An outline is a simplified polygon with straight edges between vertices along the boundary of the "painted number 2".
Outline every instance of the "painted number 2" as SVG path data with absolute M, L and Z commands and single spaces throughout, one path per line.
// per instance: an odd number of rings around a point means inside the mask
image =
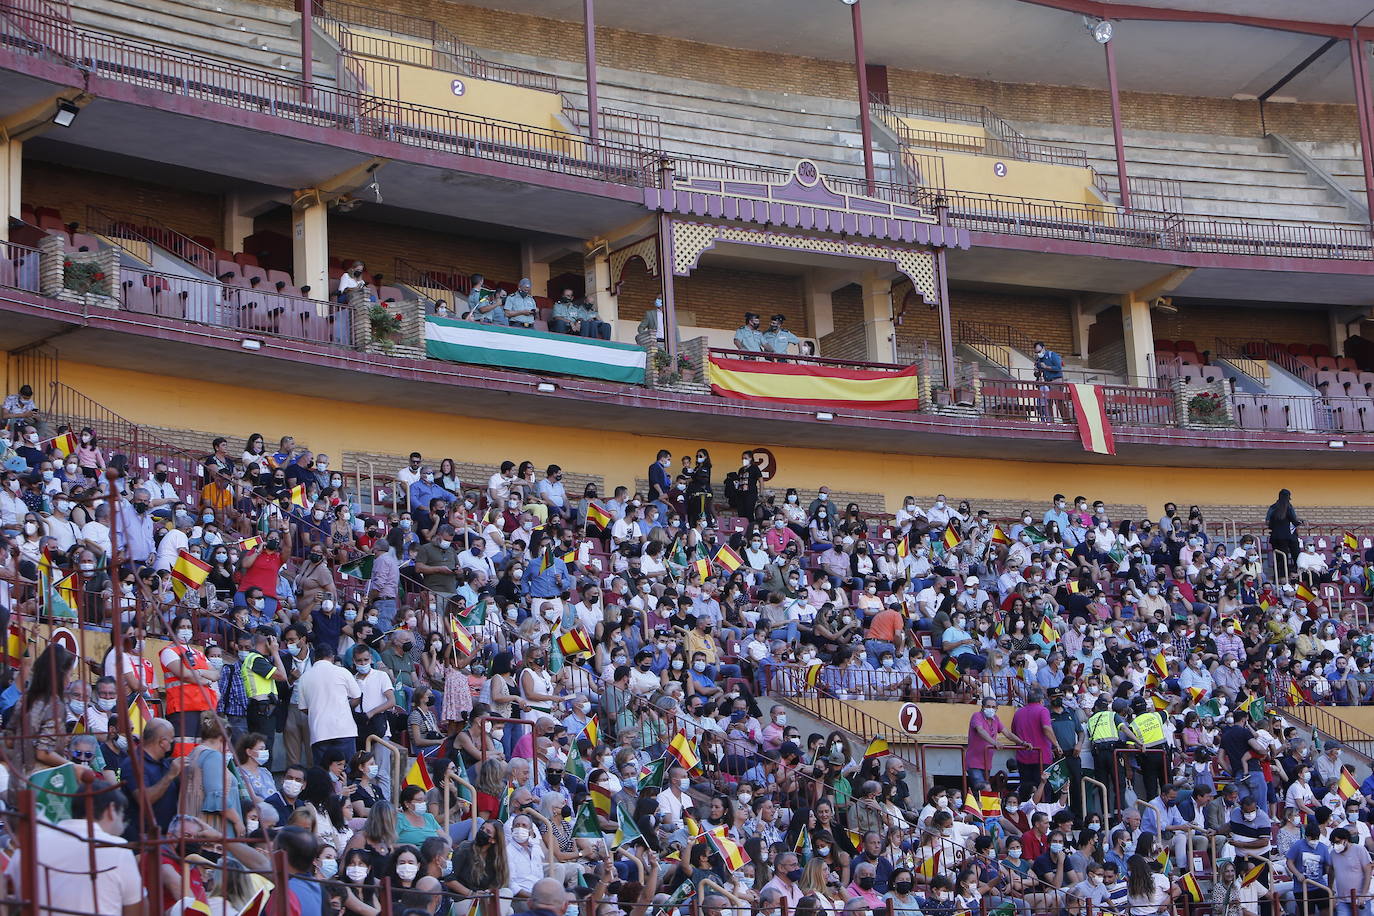
M 899 724 L 902 730 L 910 734 L 919 733 L 923 723 L 923 716 L 916 703 L 906 703 L 899 709 Z
M 462 96 L 465 94 L 466 88 L 464 81 L 460 79 L 454 79 L 451 83 L 451 91 L 454 96 Z
M 1006 177 L 1008 170 L 1007 165 L 1003 162 L 998 161 L 994 164 L 993 169 L 994 175 L 999 178 L 1003 178 Z

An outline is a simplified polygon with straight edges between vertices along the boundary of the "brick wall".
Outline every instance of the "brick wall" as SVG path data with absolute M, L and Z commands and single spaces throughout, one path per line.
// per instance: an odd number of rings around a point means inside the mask
M 780 313 L 787 315 L 787 326 L 799 337 L 808 336 L 805 313 L 802 307 L 801 278 L 770 273 L 701 266 L 686 277 L 674 277 L 676 309 L 695 314 L 695 325 L 699 327 L 734 329 L 742 326 L 744 311 L 753 311 L 763 316 L 764 326 L 771 314 Z M 655 292 L 644 305 L 646 309 L 651 303 Z
M 718 46 L 602 27 L 598 29 L 598 61 L 604 66 L 757 89 L 850 99 L 854 92 L 854 70 L 849 63 Z M 1008 84 L 965 77 L 888 68 L 890 92 L 985 104 L 1005 119 L 1105 125 L 1111 123 L 1108 96 L 1103 90 L 1032 84 Z M 584 52 L 580 23 L 463 5 L 442 0 L 378 0 L 379 7 L 437 20 L 478 49 L 510 47 L 518 36 L 519 47 L 564 60 L 582 61 Z M 1257 136 L 1261 130 L 1258 103 L 1252 101 L 1126 92 L 1122 93 L 1122 114 L 1126 128 L 1247 136 Z M 1267 128 L 1300 139 L 1323 140 L 1352 139 L 1358 136 L 1354 105 L 1269 104 L 1266 110 Z M 271 0 L 272 5 L 289 6 L 289 0 Z
M 389 276 L 394 273 L 396 256 L 420 266 L 452 267 L 464 273 L 481 272 L 490 282 L 507 281 L 513 284 L 520 279 L 520 248 L 516 242 L 479 238 L 368 220 L 369 219 L 331 213 L 329 220 L 329 248 L 331 256 L 361 259 L 373 270 Z M 279 232 L 291 237 L 289 210 L 280 208 L 255 219 L 255 229 Z
M 1005 293 L 951 288 L 951 320 L 957 336 L 957 322 L 961 320 L 1009 326 L 1033 340 L 1044 340 L 1051 348 L 1063 353 L 1072 352 L 1072 327 L 1071 304 L 1067 299 L 1031 293 Z M 897 332 L 899 348 L 918 349 L 923 339 L 938 347 L 940 336 L 939 313 L 925 304 L 917 295 L 907 300 L 907 308 Z M 904 280 L 894 288 L 894 301 L 898 311 L 911 286 Z
M 1174 315 L 1153 314 L 1153 334 L 1156 339 L 1191 339 L 1204 349 L 1214 349 L 1216 338 L 1245 339 L 1262 338 L 1278 342 L 1329 343 L 1329 330 L 1326 311 L 1318 309 L 1275 309 L 1248 307 L 1228 307 L 1199 304 L 1179 303 L 1179 312 Z
M 101 206 L 114 215 L 121 213 L 145 214 L 189 236 L 208 236 L 220 244 L 223 228 L 223 207 L 220 195 L 171 188 L 93 171 L 26 158 L 23 164 L 21 194 L 24 203 L 55 208 L 62 212 L 64 220 L 86 223 L 87 205 Z

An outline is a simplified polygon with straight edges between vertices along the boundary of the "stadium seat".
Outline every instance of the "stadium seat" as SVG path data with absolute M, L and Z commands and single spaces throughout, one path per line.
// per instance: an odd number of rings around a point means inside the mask
M 279 283 L 286 287 L 294 287 L 294 282 L 291 275 L 283 271 L 269 269 L 266 273 L 266 282 L 271 288 L 276 289 Z
M 1200 349 L 1193 340 L 1180 339 L 1174 343 L 1174 349 L 1179 352 L 1198 352 Z
M 1329 371 L 1333 372 L 1337 371 L 1337 364 L 1335 359 L 1329 356 L 1319 356 L 1313 355 L 1316 363 L 1316 368 L 1320 371 Z
M 1290 355 L 1297 356 L 1312 356 L 1308 345 L 1301 343 L 1288 343 L 1285 348 Z
M 1332 397 L 1344 394 L 1344 390 L 1335 371 L 1318 369 L 1315 374 L 1315 385 L 1328 396 Z
M 1351 396 L 1361 396 L 1366 393 L 1365 386 L 1359 382 L 1358 373 L 1346 371 L 1337 371 L 1336 376 L 1337 380 L 1347 394 Z
M 1331 354 L 1330 349 L 1324 344 L 1318 343 L 1308 344 L 1308 354 L 1316 358 L 1330 358 Z
M 1342 356 L 1344 357 L 1336 357 L 1337 368 L 1342 371 L 1350 371 L 1355 372 L 1359 371 L 1358 365 L 1354 359 L 1350 357 Z

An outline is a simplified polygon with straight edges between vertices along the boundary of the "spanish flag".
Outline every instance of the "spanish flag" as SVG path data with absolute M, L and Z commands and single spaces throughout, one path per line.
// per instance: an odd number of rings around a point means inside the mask
M 1039 631 L 1043 641 L 1048 644 L 1052 645 L 1058 642 L 1060 638 L 1059 634 L 1050 622 L 1047 616 L 1042 618 Z
M 744 560 L 740 555 L 727 545 L 723 545 L 717 552 L 713 558 L 715 563 L 732 573 L 744 565 Z
M 433 789 L 434 785 L 426 764 L 424 756 L 420 755 L 415 758 L 404 779 L 403 787 L 418 786 L 427 791 Z
M 718 396 L 760 403 L 787 403 L 826 408 L 858 407 L 865 410 L 888 411 L 912 411 L 919 407 L 917 367 L 913 366 L 895 371 L 735 359 L 711 356 L 707 368 L 707 379 L 713 392 Z
M 968 792 L 965 798 L 963 811 L 975 817 L 981 818 L 984 816 L 979 798 L 973 792 Z
M 1206 690 L 1199 687 L 1189 687 L 1187 690 L 1187 698 L 1190 704 L 1197 704 L 1206 694 Z
M 927 656 L 920 661 L 914 669 L 915 673 L 927 689 L 934 689 L 944 678 L 939 669 L 931 658 Z
M 1287 692 L 1287 697 L 1290 706 L 1296 707 L 1302 705 L 1306 702 L 1306 698 L 1296 681 L 1290 681 Z
M 68 431 L 53 438 L 52 443 L 53 448 L 64 458 L 69 456 L 76 451 L 78 440 L 76 434 L 70 431 Z
M 725 825 L 710 831 L 706 835 L 709 841 L 723 860 L 727 873 L 737 871 L 751 860 L 738 844 L 728 837 Z
M 942 536 L 942 541 L 947 550 L 955 548 L 960 542 L 960 538 L 957 532 L 951 527 L 947 527 Z
M 1343 546 L 1351 550 L 1357 550 L 1359 546 L 1358 540 L 1354 534 L 1348 531 L 1343 533 L 1342 541 Z
M 13 668 L 20 668 L 26 649 L 26 644 L 22 629 L 12 617 L 8 627 L 5 654 L 6 663 Z
M 700 759 L 695 744 L 680 731 L 673 736 L 666 751 L 672 756 L 686 769 L 690 772 L 700 769 Z
M 929 878 L 933 878 L 938 868 L 941 850 L 937 847 L 918 863 L 917 868 L 918 873 L 924 877 Z
M 908 537 L 904 535 L 898 538 L 896 544 L 896 553 L 899 559 L 905 559 L 909 554 L 909 550 Z
M 1012 542 L 1006 533 L 1002 530 L 1000 526 L 994 525 L 991 537 L 991 544 L 1010 545 Z
M 1202 899 L 1202 892 L 1195 877 L 1189 872 L 1185 872 L 1179 880 L 1179 885 L 1184 892 L 1187 893 L 1193 902 L 1200 902 Z
M 256 549 L 263 544 L 263 538 L 259 536 L 253 536 L 244 539 L 238 544 L 239 549 L 243 552 L 251 551 Z
M 1163 712 L 1169 708 L 1169 702 L 1167 699 L 1156 694 L 1151 696 L 1152 703 L 1156 711 Z
M 824 665 L 819 661 L 813 661 L 806 669 L 804 681 L 806 689 L 811 690 L 815 689 L 818 683 L 819 676 Z
M 132 736 L 141 738 L 145 727 L 152 720 L 153 716 L 145 699 L 140 695 L 132 699 L 127 707 L 127 714 L 129 733 Z
M 588 504 L 586 515 L 588 522 L 596 525 L 604 529 L 608 528 L 613 524 L 613 520 L 609 514 L 597 502 L 593 501 Z
M 1080 437 L 1084 450 L 1100 454 L 1115 455 L 1113 428 L 1106 409 L 1104 389 L 1098 385 L 1073 383 L 1068 385 L 1074 406 Z
M 887 740 L 882 736 L 877 736 L 871 740 L 865 752 L 864 761 L 884 757 L 890 755 L 890 748 Z
M 241 910 L 238 911 L 238 916 L 261 916 L 265 913 L 270 894 L 269 887 L 261 887 Z
M 557 640 L 558 646 L 563 655 L 568 656 L 592 651 L 593 647 L 591 639 L 584 629 L 577 627 L 560 635 Z
M 173 589 L 179 599 L 184 597 L 187 593 L 197 590 L 204 584 L 211 570 L 211 566 L 197 556 L 185 550 L 179 550 L 172 566 L 171 573 Z
M 583 730 L 582 734 L 588 739 L 590 746 L 594 748 L 600 744 L 599 722 L 595 713 L 589 719 Z
M 1336 794 L 1340 797 L 1343 802 L 1347 800 L 1359 792 L 1359 787 L 1348 768 L 1342 767 L 1339 780 L 1335 788 Z
M 294 505 L 303 508 L 308 508 L 305 492 L 305 486 L 302 484 L 297 484 L 290 489 L 290 502 Z
M 1002 813 L 1002 806 L 999 794 L 991 792 L 980 792 L 979 795 L 980 806 L 984 817 L 1000 817 Z
M 1317 597 L 1304 583 L 1298 583 L 1295 590 L 1296 596 L 1301 600 L 1308 603 L 1316 603 Z
M 462 655 L 472 654 L 474 647 L 474 641 L 468 630 L 460 623 L 456 617 L 449 617 L 449 628 L 453 644 Z
M 1169 675 L 1169 667 L 1166 659 L 1163 653 L 1159 653 L 1152 659 L 1152 666 L 1157 675 L 1161 680 L 1166 679 Z
M 1250 869 L 1244 876 L 1242 880 L 1242 886 L 1246 887 L 1260 880 L 1265 873 L 1268 867 L 1267 863 L 1261 860 Z
M 699 579 L 703 582 L 711 576 L 711 565 L 709 560 L 703 558 L 694 561 L 693 566 Z
M 598 815 L 609 820 L 612 815 L 611 795 L 605 787 L 599 784 L 593 783 L 588 786 L 590 798 Z

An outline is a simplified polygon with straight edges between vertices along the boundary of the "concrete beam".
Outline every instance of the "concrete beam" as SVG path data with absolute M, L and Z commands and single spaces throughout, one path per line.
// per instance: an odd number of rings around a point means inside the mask
M 1173 291 L 1193 272 L 1193 268 L 1181 268 L 1171 270 L 1149 283 L 1121 297 L 1124 346 L 1127 366 L 1128 385 L 1153 385 L 1155 377 L 1153 336 L 1151 302 L 1161 296 Z
M 82 108 L 94 98 L 82 92 L 72 95 L 69 90 L 62 93 L 56 93 L 19 111 L 6 115 L 0 122 L 0 137 L 12 141 L 20 141 L 37 136 L 56 126 L 52 120 L 57 112 L 58 102 L 65 101 Z
M 381 157 L 373 157 L 368 160 L 320 181 L 310 188 L 297 190 L 295 197 L 298 202 L 303 196 L 311 195 L 320 203 L 326 205 L 347 196 L 370 182 L 377 171 L 391 160 Z

